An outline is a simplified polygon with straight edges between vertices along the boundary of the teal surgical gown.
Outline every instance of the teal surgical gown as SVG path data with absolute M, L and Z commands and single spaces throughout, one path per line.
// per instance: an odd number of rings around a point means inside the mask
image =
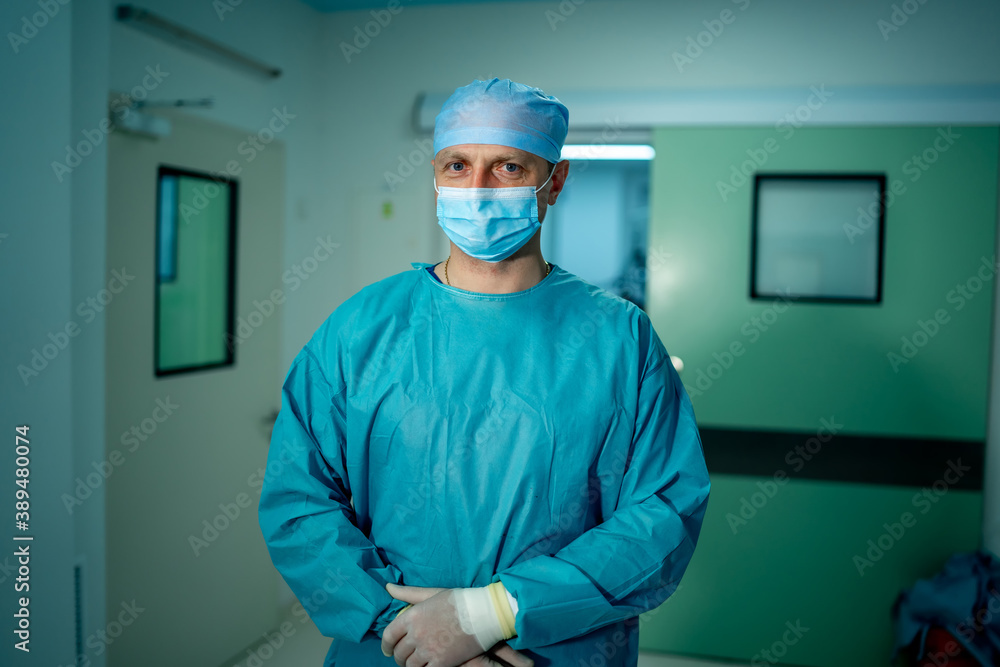
M 703 519 L 710 486 L 692 406 L 665 349 L 644 311 L 556 266 L 534 287 L 505 295 L 470 292 L 440 283 L 418 262 L 411 269 L 367 286 L 336 308 L 294 359 L 283 384 L 282 405 L 273 432 L 259 506 L 260 526 L 274 564 L 321 632 L 333 640 L 325 666 L 358 667 L 395 665 L 379 650 L 381 633 L 404 605 L 388 596 L 384 583 L 431 587 L 480 587 L 499 580 L 517 600 L 516 637 L 507 642 L 542 666 L 634 666 L 637 660 L 638 614 L 658 606 L 676 589 L 693 553 Z

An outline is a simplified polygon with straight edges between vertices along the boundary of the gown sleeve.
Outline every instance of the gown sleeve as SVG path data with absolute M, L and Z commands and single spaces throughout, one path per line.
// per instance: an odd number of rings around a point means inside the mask
M 691 402 L 661 342 L 649 326 L 650 344 L 640 377 L 634 429 L 617 505 L 605 521 L 583 533 L 554 554 L 531 557 L 494 574 L 493 581 L 501 581 L 517 601 L 519 609 L 515 621 L 517 637 L 507 642 L 515 649 L 542 646 L 581 636 L 602 626 L 637 616 L 660 605 L 675 591 L 692 556 L 705 513 L 710 484 Z
M 273 430 L 259 505 L 259 523 L 273 563 L 324 636 L 358 642 L 370 631 L 380 638 L 384 629 L 406 603 L 392 598 L 385 589 L 386 582 L 401 583 L 401 572 L 382 558 L 378 549 L 357 526 L 345 472 L 345 384 L 332 385 L 314 353 L 307 344 L 293 362 L 282 387 L 282 405 Z

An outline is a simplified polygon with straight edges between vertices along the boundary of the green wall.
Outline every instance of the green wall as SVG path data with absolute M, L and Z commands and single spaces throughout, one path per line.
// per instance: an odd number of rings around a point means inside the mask
M 991 269 L 997 216 L 998 132 L 995 127 L 785 128 L 660 129 L 656 132 L 649 248 L 668 258 L 648 268 L 648 311 L 669 352 L 685 361 L 683 374 L 700 425 L 817 432 L 825 419 L 845 434 L 981 439 L 985 438 L 993 277 Z M 946 490 L 927 499 L 921 489 L 812 481 L 798 476 L 812 460 L 783 469 L 791 481 L 716 474 L 702 536 L 681 589 L 662 607 L 644 616 L 641 645 L 648 649 L 768 662 L 760 652 L 775 643 L 784 663 L 806 665 L 885 665 L 892 646 L 891 605 L 900 590 L 937 571 L 950 553 L 975 549 L 980 541 L 981 493 Z M 770 302 L 748 299 L 752 171 L 884 172 L 897 191 L 887 208 L 883 301 L 880 305 L 792 304 L 778 314 Z M 909 338 L 937 314 L 945 321 L 907 363 L 892 367 L 888 353 L 902 354 L 902 336 Z M 859 560 L 880 537 L 889 550 L 869 567 Z M 781 645 L 783 633 L 798 620 L 809 629 L 792 645 Z M 743 184 L 735 174 L 742 168 L 751 175 Z M 822 447 L 836 447 L 836 436 Z M 930 164 L 915 161 L 925 154 Z

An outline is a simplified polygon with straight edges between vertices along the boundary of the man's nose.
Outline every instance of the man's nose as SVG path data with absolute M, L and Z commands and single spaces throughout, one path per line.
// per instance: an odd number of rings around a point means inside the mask
M 491 187 L 489 182 L 490 174 L 489 170 L 484 168 L 476 168 L 473 173 L 473 182 L 472 187 L 481 188 Z

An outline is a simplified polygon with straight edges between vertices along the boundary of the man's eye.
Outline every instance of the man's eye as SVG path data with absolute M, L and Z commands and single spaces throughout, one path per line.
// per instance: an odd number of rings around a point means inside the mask
M 447 165 L 448 169 L 452 171 L 461 171 L 464 167 L 465 166 L 460 163 L 449 163 L 451 164 Z M 457 167 L 453 170 L 452 167 Z
M 517 173 L 522 168 L 518 165 L 513 163 L 506 163 L 502 166 L 505 173 L 513 174 Z

